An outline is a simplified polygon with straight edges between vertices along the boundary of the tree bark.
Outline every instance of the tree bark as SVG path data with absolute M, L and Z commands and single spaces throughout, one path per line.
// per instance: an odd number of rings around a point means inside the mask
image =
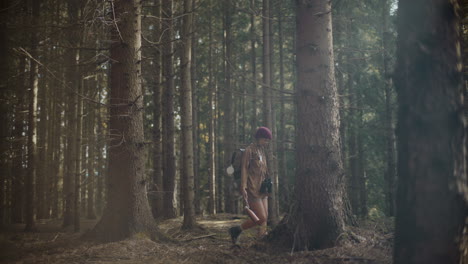
M 284 66 L 284 48 L 283 25 L 283 19 L 282 8 L 282 3 L 278 9 L 278 23 L 279 67 L 280 89 L 281 92 L 280 97 L 280 116 L 279 121 L 281 129 L 278 132 L 277 139 L 278 137 L 278 159 L 279 163 L 278 170 L 279 177 L 278 200 L 282 202 L 278 205 L 284 209 L 288 206 L 289 192 L 287 169 L 286 152 L 286 122 L 286 117 L 285 108 L 286 104 L 285 99 L 285 89 Z
M 193 22 L 192 17 L 193 13 L 192 4 L 192 0 L 184 0 L 184 13 L 182 34 L 183 40 L 183 52 L 181 60 L 182 73 L 181 80 L 181 95 L 182 99 L 181 110 L 181 126 L 183 143 L 182 144 L 183 147 L 182 152 L 183 157 L 182 161 L 184 165 L 184 175 L 182 175 L 184 184 L 183 188 L 184 198 L 184 217 L 182 227 L 184 229 L 192 229 L 195 225 L 194 189 L 194 157 L 193 124 L 192 120 L 193 116 L 192 110 L 192 80 L 191 76 L 192 56 L 192 44 Z
M 191 65 L 191 74 L 192 96 L 192 109 L 193 117 L 192 121 L 193 127 L 193 150 L 194 156 L 193 160 L 194 174 L 194 198 L 195 214 L 198 215 L 202 213 L 201 202 L 202 197 L 201 186 L 201 180 L 199 171 L 200 167 L 200 159 L 199 138 L 200 128 L 198 124 L 200 123 L 198 111 L 199 107 L 199 91 L 197 85 L 198 81 L 197 72 L 197 62 L 196 60 L 198 56 L 197 53 L 197 17 L 196 13 L 193 13 L 192 16 L 192 31 L 191 36 L 192 40 Z M 196 8 L 196 0 L 192 0 L 192 8 L 195 12 Z
M 25 91 L 26 91 L 24 74 L 26 65 L 26 59 L 20 56 L 19 60 L 17 73 L 19 77 L 18 77 L 16 85 L 16 98 L 15 111 L 14 136 L 12 170 L 16 173 L 12 179 L 12 216 L 11 223 L 22 223 L 24 218 L 24 187 L 25 171 L 23 167 L 24 157 L 23 145 L 24 137 L 23 138 L 25 116 L 22 114 L 25 110 L 25 106 L 24 102 L 25 98 Z
M 64 209 L 63 226 L 66 227 L 72 225 L 74 221 L 75 189 L 76 161 L 76 140 L 77 110 L 76 106 L 78 101 L 76 93 L 79 84 L 78 79 L 77 59 L 78 53 L 78 49 L 70 48 L 66 51 L 65 58 L 65 63 L 67 64 L 66 77 L 66 89 L 68 98 L 67 107 L 67 125 L 66 129 L 68 130 L 66 155 L 65 159 L 66 165 L 66 169 L 64 177 Z M 77 25 L 78 21 L 79 0 L 68 0 L 68 13 L 69 17 L 68 22 L 71 25 L 68 42 L 73 48 L 79 41 L 78 29 Z
M 209 39 L 208 68 L 209 74 L 208 78 L 209 96 L 209 127 L 208 144 L 209 152 L 208 150 L 209 160 L 208 182 L 209 188 L 208 213 L 212 215 L 216 214 L 216 150 L 215 146 L 216 142 L 215 131 L 216 124 L 215 120 L 216 116 L 214 109 L 215 109 L 216 87 L 214 82 L 213 69 L 213 43 L 212 12 L 209 12 L 208 17 L 209 15 Z M 209 0 L 208 6 L 212 9 L 213 7 L 213 0 Z
M 77 101 L 76 127 L 75 142 L 75 155 L 76 161 L 75 159 L 74 184 L 74 204 L 73 223 L 75 232 L 79 232 L 81 227 L 80 223 L 81 211 L 81 191 L 80 193 L 81 185 L 82 156 L 82 129 L 83 121 L 82 123 L 83 107 L 83 101 L 81 97 L 83 93 L 83 83 L 79 81 L 78 88 L 76 97 Z M 79 60 L 79 54 L 78 57 Z
M 272 54 L 270 30 L 270 0 L 263 0 L 262 17 L 263 23 L 263 59 L 262 63 L 263 73 L 262 89 L 263 95 L 263 125 L 267 127 L 272 131 L 275 138 L 277 137 L 273 121 L 273 114 L 272 103 L 273 91 L 271 70 L 272 60 Z M 275 142 L 271 142 L 268 146 L 268 150 L 266 154 L 267 157 L 268 171 L 273 183 L 273 190 L 268 199 L 268 215 L 269 221 L 275 224 L 278 222 L 278 216 L 276 196 L 277 192 L 278 180 L 276 167 L 277 163 L 273 158 L 273 152 L 275 149 Z
M 47 170 L 47 163 L 46 159 L 47 147 L 47 111 L 49 111 L 49 106 L 46 100 L 47 90 L 47 85 L 42 85 L 38 91 L 38 109 L 40 109 L 38 116 L 39 117 L 39 121 L 37 125 L 37 157 L 36 180 L 36 198 L 35 196 L 37 210 L 36 211 L 36 219 L 46 219 L 46 215 L 47 201 L 46 197 L 47 179 L 48 175 Z M 39 73 L 47 78 L 47 74 L 40 71 Z M 45 77 L 44 80 L 48 80 Z
M 329 247 L 333 246 L 344 229 L 343 216 L 343 206 L 341 184 L 343 177 L 339 139 L 339 111 L 336 84 L 335 85 L 331 15 L 331 2 L 323 0 L 319 1 L 297 1 L 297 76 L 298 80 L 297 93 L 298 117 L 297 123 L 296 156 L 297 165 L 295 189 L 296 193 L 295 202 L 296 206 L 293 211 L 276 230 L 284 236 L 282 241 L 295 249 L 304 250 Z
M 10 99 L 8 97 L 8 85 L 7 81 L 9 76 L 9 71 L 8 66 L 9 62 L 7 30 L 7 24 L 9 15 L 8 12 L 9 1 L 5 0 L 1 0 L 0 3 L 0 56 L 3 60 L 3 62 L 0 66 L 0 100 L 4 102 L 0 105 L 0 121 L 3 125 L 0 129 L 0 151 L 1 149 L 0 159 L 0 225 L 3 225 L 6 221 L 6 193 L 7 188 L 6 184 L 7 182 L 9 157 L 7 155 L 9 146 L 7 139 L 9 132 L 8 126 L 4 125 L 8 123 L 9 108 L 7 103 Z
M 107 202 L 103 216 L 90 235 L 102 241 L 114 241 L 128 238 L 139 232 L 148 233 L 152 238 L 157 238 L 159 234 L 151 213 L 146 192 L 145 161 L 145 148 L 143 122 L 143 99 L 141 83 L 141 8 L 142 2 L 137 0 L 128 1 L 124 0 L 113 1 L 116 27 L 111 32 L 112 43 L 110 51 L 110 56 L 112 60 L 110 80 L 110 118 L 109 129 L 110 133 L 109 160 L 109 178 Z
M 252 79 L 252 92 L 251 90 L 252 96 L 252 110 L 251 117 L 252 115 L 251 126 L 251 135 L 255 135 L 254 134 L 258 126 L 257 113 L 257 87 L 256 54 L 256 45 L 257 39 L 255 23 L 255 13 L 257 12 L 252 12 L 250 16 L 250 51 Z M 250 7 L 252 11 L 255 11 L 255 0 L 250 0 Z
M 231 155 L 234 149 L 234 116 L 232 111 L 233 103 L 231 74 L 232 52 L 232 0 L 225 0 L 224 4 L 225 22 L 224 20 L 225 40 L 225 59 L 224 63 L 225 71 L 225 77 L 223 105 L 224 113 L 224 139 L 223 143 L 224 149 L 224 164 L 223 168 L 229 167 Z M 223 169 L 223 174 L 225 179 L 224 186 L 225 212 L 231 213 L 234 212 L 235 202 L 232 191 L 232 183 L 233 179 Z
M 30 53 L 33 59 L 31 59 L 30 62 L 29 89 L 29 102 L 28 125 L 28 158 L 27 163 L 28 165 L 25 183 L 26 197 L 26 222 L 25 231 L 33 231 L 36 229 L 35 220 L 35 207 L 36 205 L 34 200 L 35 194 L 35 182 L 37 163 L 36 165 L 37 145 L 37 105 L 39 84 L 38 83 L 38 64 L 34 59 L 37 58 L 38 52 L 37 48 L 38 42 L 38 37 L 37 32 L 31 32 L 31 49 Z M 40 0 L 32 1 L 32 10 L 31 25 L 37 25 L 39 21 L 39 16 Z
M 151 195 L 152 199 L 152 212 L 154 218 L 161 218 L 163 215 L 163 170 L 162 163 L 163 159 L 162 146 L 162 125 L 161 121 L 162 113 L 162 101 L 161 99 L 162 95 L 161 62 L 161 54 L 162 44 L 153 48 L 154 79 L 153 96 L 153 176 L 152 174 L 153 182 L 153 186 L 154 194 Z M 161 0 L 154 0 L 155 9 L 154 7 L 155 16 L 160 17 L 161 15 Z M 157 23 L 155 26 L 155 36 L 161 37 L 161 23 Z
M 460 26 L 458 2 L 453 0 L 413 1 L 399 0 L 398 23 L 397 58 L 395 80 L 399 106 L 398 111 L 397 141 L 398 145 L 398 184 L 394 259 L 394 263 L 423 263 L 427 264 L 440 263 L 462 263 L 461 243 L 466 231 L 466 221 L 468 214 L 468 193 L 466 163 L 466 119 L 463 112 L 463 96 L 462 67 L 460 47 Z
M 97 144 L 95 127 L 96 119 L 95 117 L 96 113 L 94 104 L 89 104 L 87 108 L 88 114 L 88 127 L 87 131 L 88 145 L 88 157 L 87 166 L 88 176 L 86 184 L 87 188 L 87 208 L 86 215 L 87 219 L 96 219 L 95 204 L 95 189 L 96 183 L 95 162 L 97 149 L 96 146 Z M 96 92 L 92 90 L 90 92 L 90 97 L 92 100 L 96 100 Z M 93 87 L 97 87 L 97 78 L 95 78 L 93 83 Z
M 163 170 L 164 208 L 164 218 L 172 218 L 176 217 L 176 210 L 174 204 L 174 196 L 176 176 L 175 159 L 175 151 L 174 147 L 175 143 L 174 128 L 175 130 L 174 119 L 174 107 L 173 103 L 174 99 L 173 52 L 173 45 L 172 43 L 173 33 L 172 10 L 173 0 L 162 0 L 162 15 L 163 19 L 162 26 L 162 32 L 165 32 L 162 39 L 163 45 L 163 52 L 162 56 L 163 64 L 163 79 L 164 83 L 163 98 L 163 114 L 162 118 L 163 128 L 163 151 L 164 155 L 163 162 Z

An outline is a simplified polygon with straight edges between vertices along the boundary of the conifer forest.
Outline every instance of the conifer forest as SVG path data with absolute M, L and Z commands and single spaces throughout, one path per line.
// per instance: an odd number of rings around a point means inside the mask
M 0 263 L 188 263 L 447 264 L 468 264 L 468 0 L 0 0 Z M 266 164 L 266 176 L 272 183 L 267 199 L 246 196 L 254 174 L 250 164 Z M 257 149 L 258 161 L 248 154 L 251 148 Z M 263 127 L 272 134 L 257 136 Z

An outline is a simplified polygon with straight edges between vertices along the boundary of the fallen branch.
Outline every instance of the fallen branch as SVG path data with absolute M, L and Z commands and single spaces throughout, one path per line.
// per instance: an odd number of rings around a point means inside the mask
M 215 236 L 217 234 L 207 234 L 209 235 L 205 235 L 191 238 L 186 239 L 181 241 L 182 242 L 186 242 L 190 241 L 204 238 L 211 237 Z

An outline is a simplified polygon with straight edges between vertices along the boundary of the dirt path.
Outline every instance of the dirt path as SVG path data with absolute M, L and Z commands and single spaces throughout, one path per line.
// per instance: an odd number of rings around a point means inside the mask
M 245 232 L 241 238 L 241 248 L 233 247 L 227 233 L 227 228 L 241 222 L 242 216 L 220 214 L 214 217 L 207 217 L 198 219 L 198 223 L 204 228 L 193 232 L 184 232 L 180 230 L 181 218 L 166 221 L 160 224 L 161 229 L 166 233 L 181 242 L 174 244 L 166 244 L 153 242 L 142 234 L 123 241 L 102 244 L 81 241 L 78 234 L 60 228 L 60 221 L 49 221 L 38 224 L 39 233 L 22 233 L 22 225 L 9 226 L 0 233 L 0 263 L 36 264 L 45 263 L 107 263 L 159 263 L 163 264 L 180 263 L 194 263 L 198 264 L 213 263 L 298 263 L 336 264 L 341 263 L 391 263 L 391 245 L 392 235 L 376 224 L 369 229 L 358 229 L 354 228 L 344 236 L 342 246 L 329 249 L 307 252 L 291 252 L 287 249 L 272 248 L 269 244 L 255 240 L 254 231 Z M 91 229 L 96 221 L 83 221 L 83 230 Z

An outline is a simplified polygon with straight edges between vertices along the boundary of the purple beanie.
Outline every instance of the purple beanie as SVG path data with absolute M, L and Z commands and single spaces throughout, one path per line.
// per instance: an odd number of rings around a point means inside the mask
M 261 138 L 270 139 L 271 141 L 272 137 L 272 134 L 270 130 L 266 127 L 259 127 L 256 132 L 255 134 L 255 138 L 257 139 Z

